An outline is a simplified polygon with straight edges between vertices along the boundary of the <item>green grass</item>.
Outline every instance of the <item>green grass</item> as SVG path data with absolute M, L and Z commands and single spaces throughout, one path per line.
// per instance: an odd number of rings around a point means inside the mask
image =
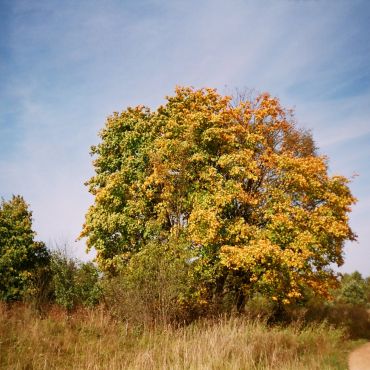
M 347 355 L 352 343 L 344 340 L 342 331 L 331 328 L 324 324 L 305 327 L 294 325 L 283 327 L 270 327 L 261 322 L 248 320 L 242 317 L 198 321 L 190 325 L 182 327 L 161 326 L 157 327 L 131 326 L 125 322 L 114 320 L 101 309 L 79 311 L 70 316 L 57 309 L 51 310 L 45 318 L 39 318 L 29 307 L 17 306 L 8 311 L 3 305 L 0 309 L 0 369 L 203 369 L 277 369 L 281 370 L 318 369 L 346 369 Z

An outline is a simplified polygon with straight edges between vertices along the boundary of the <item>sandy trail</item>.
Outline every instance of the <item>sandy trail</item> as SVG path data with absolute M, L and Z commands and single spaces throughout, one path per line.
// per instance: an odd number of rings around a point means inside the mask
M 349 357 L 349 369 L 352 370 L 370 370 L 370 343 L 367 343 L 352 352 Z

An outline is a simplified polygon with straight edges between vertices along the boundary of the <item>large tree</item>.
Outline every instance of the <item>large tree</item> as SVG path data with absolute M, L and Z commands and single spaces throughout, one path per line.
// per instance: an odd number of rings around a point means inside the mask
M 96 200 L 87 213 L 81 237 L 87 237 L 87 246 L 97 250 L 97 260 L 103 269 L 113 271 L 128 262 L 132 256 L 143 249 L 152 241 L 160 242 L 164 246 L 179 237 L 193 254 L 198 273 L 209 278 L 208 297 L 233 291 L 238 299 L 238 305 L 242 305 L 246 294 L 257 291 L 262 292 L 275 301 L 286 303 L 300 297 L 306 286 L 324 295 L 335 275 L 331 268 L 333 264 L 341 265 L 343 261 L 343 243 L 356 238 L 348 224 L 348 213 L 355 200 L 348 187 L 348 180 L 341 176 L 329 176 L 327 158 L 318 154 L 310 133 L 297 128 L 291 112 L 282 108 L 278 99 L 262 93 L 255 99 L 233 99 L 219 94 L 213 89 L 195 89 L 178 87 L 174 96 L 168 97 L 166 103 L 153 112 L 141 106 L 112 114 L 100 134 L 101 143 L 92 148 L 96 173 L 87 183 Z
M 14 196 L 8 201 L 2 200 L 0 204 L 0 300 L 10 301 L 20 299 L 22 297 L 38 269 L 48 263 L 49 255 L 44 243 L 35 241 L 35 233 L 32 228 L 32 212 L 29 210 L 28 205 L 21 196 Z

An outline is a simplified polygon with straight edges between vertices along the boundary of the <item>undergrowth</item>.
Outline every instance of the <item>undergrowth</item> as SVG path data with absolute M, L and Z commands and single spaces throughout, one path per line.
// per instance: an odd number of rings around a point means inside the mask
M 263 322 L 240 316 L 196 321 L 189 325 L 178 326 L 164 325 L 132 325 L 109 315 L 101 308 L 79 310 L 70 315 L 57 308 L 51 309 L 43 318 L 26 305 L 7 306 L 3 305 L 0 309 L 0 369 L 7 369 L 246 369 L 311 369 L 346 369 L 346 361 L 349 344 L 345 339 L 342 331 L 323 324 L 304 326 L 294 323 L 284 327 L 278 326 L 269 326 Z

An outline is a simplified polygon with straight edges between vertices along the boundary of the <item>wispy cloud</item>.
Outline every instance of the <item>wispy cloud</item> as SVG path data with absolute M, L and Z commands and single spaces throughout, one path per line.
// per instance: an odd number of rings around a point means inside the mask
M 267 90 L 280 97 L 285 106 L 296 107 L 297 120 L 306 127 L 312 129 L 319 146 L 330 155 L 333 171 L 348 174 L 369 169 L 367 142 L 362 139 L 369 134 L 370 68 L 370 37 L 368 31 L 370 8 L 367 1 L 263 1 L 241 0 L 161 1 L 157 0 L 125 1 L 71 1 L 41 0 L 37 1 L 15 0 L 2 10 L 4 29 L 0 36 L 0 47 L 5 57 L 0 64 L 2 75 L 0 79 L 0 195 L 8 196 L 12 193 L 22 193 L 31 204 L 39 237 L 45 240 L 75 239 L 79 233 L 86 209 L 92 200 L 82 183 L 92 174 L 89 146 L 97 142 L 97 132 L 103 125 L 106 116 L 129 105 L 144 104 L 154 107 L 163 102 L 164 96 L 171 93 L 176 84 L 218 87 L 222 92 L 225 86 Z M 353 222 L 360 228 L 361 259 L 348 248 L 349 269 L 353 269 L 369 256 L 363 235 L 368 235 L 356 215 Z M 367 177 L 361 175 L 353 184 L 361 203 L 367 194 Z M 75 249 L 83 257 L 83 243 Z M 361 266 L 362 272 L 370 274 L 369 267 Z

